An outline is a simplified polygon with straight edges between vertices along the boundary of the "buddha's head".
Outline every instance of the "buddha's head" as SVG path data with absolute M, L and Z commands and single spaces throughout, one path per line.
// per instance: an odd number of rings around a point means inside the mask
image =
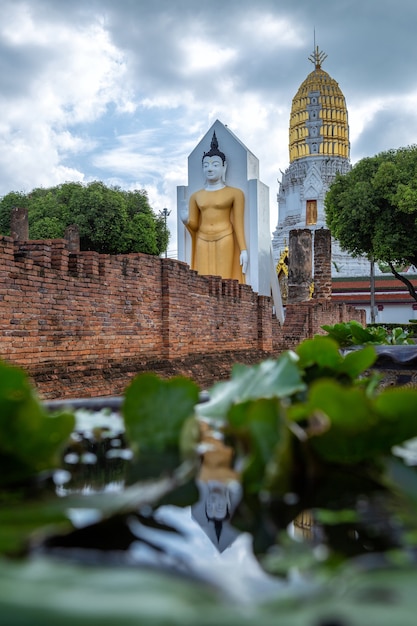
M 219 150 L 217 138 L 214 131 L 209 152 L 203 153 L 202 163 L 203 171 L 205 178 L 209 183 L 214 184 L 221 181 L 225 184 L 226 167 L 227 169 L 226 157 L 224 153 Z
M 208 493 L 205 504 L 206 514 L 207 519 L 220 521 L 228 519 L 230 515 L 230 500 L 227 485 L 219 483 L 209 485 Z

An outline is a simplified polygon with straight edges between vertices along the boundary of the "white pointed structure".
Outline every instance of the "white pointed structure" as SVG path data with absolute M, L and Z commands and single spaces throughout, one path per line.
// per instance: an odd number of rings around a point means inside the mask
M 226 156 L 227 167 L 226 184 L 241 189 L 245 196 L 245 234 L 249 258 L 246 281 L 258 295 L 272 296 L 277 317 L 282 324 L 284 316 L 280 292 L 273 261 L 270 234 L 269 199 L 269 188 L 259 180 L 259 160 L 236 136 L 229 128 L 217 120 L 209 129 L 188 157 L 188 186 L 177 186 L 177 213 L 178 259 L 190 264 L 191 260 L 191 239 L 181 219 L 181 213 L 188 204 L 190 195 L 204 186 L 202 163 L 203 154 L 209 150 L 213 134 L 216 134 L 219 148 Z

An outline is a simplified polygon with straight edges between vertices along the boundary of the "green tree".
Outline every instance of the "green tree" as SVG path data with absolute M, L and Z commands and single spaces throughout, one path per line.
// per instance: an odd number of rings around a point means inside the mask
M 169 241 L 169 230 L 166 225 L 166 221 L 163 215 L 158 215 L 156 222 L 156 234 L 158 245 L 158 249 L 165 251 L 167 250 Z
M 12 208 L 17 206 L 28 208 L 29 232 L 31 239 L 62 238 L 68 225 L 75 224 L 79 227 L 81 249 L 113 254 L 120 253 L 141 252 L 153 255 L 161 254 L 165 250 L 170 236 L 161 221 L 160 217 L 156 215 L 149 204 L 147 193 L 143 190 L 126 191 L 116 186 L 109 187 L 97 180 L 86 185 L 78 182 L 71 182 L 48 188 L 36 188 L 27 194 L 12 192 L 4 196 L 0 201 L 0 233 L 10 234 L 10 217 Z
M 333 236 L 339 241 L 342 248 L 354 256 L 363 255 L 388 265 L 394 276 L 405 284 L 411 296 L 417 301 L 417 294 L 415 288 L 405 275 L 399 273 L 397 268 L 402 266 L 417 265 L 417 146 L 413 146 L 382 152 L 376 156 L 362 159 L 345 175 L 338 174 L 326 195 L 325 202 L 326 222 Z

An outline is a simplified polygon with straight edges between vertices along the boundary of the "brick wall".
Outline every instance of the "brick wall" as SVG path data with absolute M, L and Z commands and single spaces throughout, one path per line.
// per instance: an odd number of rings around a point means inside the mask
M 342 322 L 355 320 L 366 326 L 366 315 L 364 310 L 358 310 L 343 303 L 335 303 L 326 298 L 295 304 L 287 305 L 285 323 L 282 329 L 279 342 L 281 350 L 292 349 L 299 343 L 305 339 L 311 338 L 317 334 L 327 334 L 320 328 L 324 325 L 331 325 Z
M 270 298 L 256 295 L 250 287 L 215 277 L 201 277 L 182 262 L 139 254 L 109 256 L 91 252 L 71 253 L 67 240 L 16 241 L 8 237 L 0 237 L 0 358 L 23 367 L 29 373 L 42 398 L 77 397 L 120 394 L 137 371 L 150 370 L 168 376 L 183 374 L 191 376 L 203 387 L 229 375 L 232 362 L 252 363 L 294 345 L 323 323 L 332 323 L 329 319 L 350 319 L 358 313 L 339 304 L 311 302 L 288 307 L 285 325 L 281 327 L 273 315 Z

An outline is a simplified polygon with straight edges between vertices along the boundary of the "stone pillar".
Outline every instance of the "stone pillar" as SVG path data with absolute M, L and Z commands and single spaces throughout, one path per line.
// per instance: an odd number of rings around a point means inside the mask
M 310 292 L 312 281 L 312 232 L 308 229 L 296 229 L 289 232 L 289 248 L 288 295 L 287 303 L 291 303 L 304 302 L 310 299 Z
M 64 237 L 68 242 L 68 251 L 71 253 L 76 253 L 80 252 L 80 241 L 79 228 L 76 224 L 72 224 L 67 227 L 65 231 Z
M 11 236 L 14 240 L 21 241 L 28 241 L 29 238 L 28 212 L 27 208 L 19 207 L 13 207 L 11 213 L 10 228 L 11 232 Z
M 331 235 L 329 230 L 324 228 L 315 230 L 314 235 L 314 287 L 313 298 L 318 299 L 331 299 L 332 291 L 331 266 Z

